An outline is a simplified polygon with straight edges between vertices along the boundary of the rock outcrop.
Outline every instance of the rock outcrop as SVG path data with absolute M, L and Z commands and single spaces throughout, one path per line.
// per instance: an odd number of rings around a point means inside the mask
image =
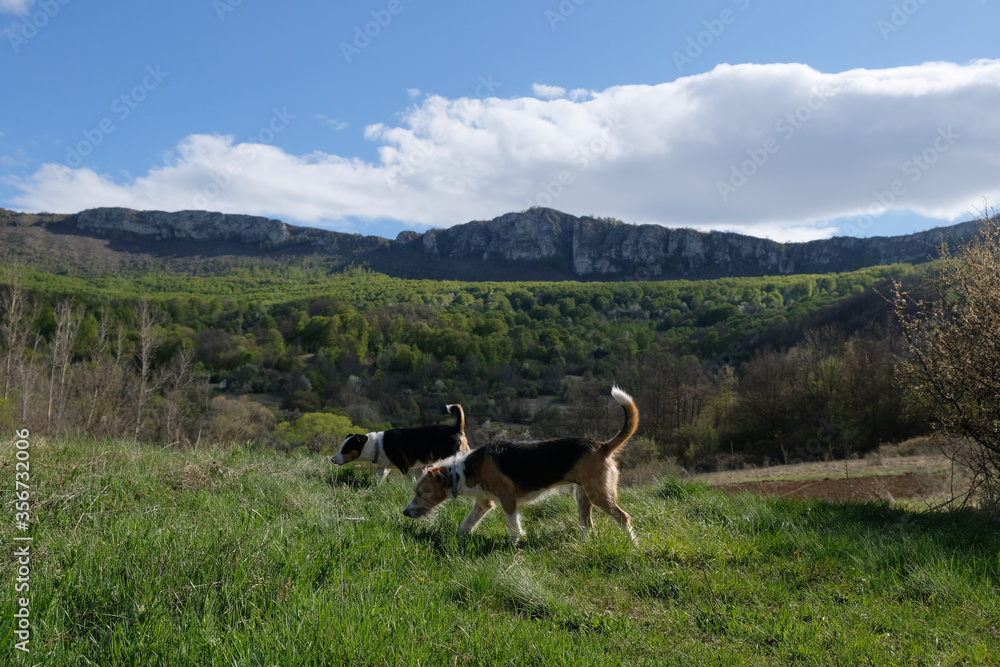
M 970 222 L 906 236 L 859 238 L 840 237 L 803 243 L 783 243 L 732 233 L 674 229 L 653 225 L 632 225 L 610 220 L 576 217 L 549 209 L 535 208 L 524 212 L 507 214 L 489 221 L 477 221 L 427 233 L 422 240 L 426 259 L 433 263 L 476 258 L 485 264 L 548 264 L 554 272 L 562 272 L 579 279 L 639 279 L 704 278 L 850 271 L 868 266 L 897 263 L 920 263 L 932 258 L 941 242 L 967 239 L 979 232 L 978 223 Z
M 393 240 L 294 226 L 270 218 L 199 211 L 162 212 L 112 208 L 89 209 L 66 219 L 78 229 L 97 236 L 132 239 L 140 251 L 153 252 L 164 241 L 195 241 L 198 248 L 213 247 L 211 241 L 255 244 L 257 254 L 287 253 L 320 255 L 328 259 L 331 266 L 365 265 L 388 274 L 416 278 L 479 280 L 659 280 L 843 272 L 875 265 L 924 262 L 934 257 L 941 242 L 966 240 L 980 231 L 975 221 L 906 236 L 863 238 L 840 237 L 803 243 L 784 243 L 737 234 L 627 224 L 616 220 L 574 216 L 543 207 L 426 232 L 402 232 Z
M 152 211 L 140 211 L 124 208 L 99 208 L 82 211 L 76 215 L 76 227 L 81 230 L 108 235 L 126 233 L 157 240 L 222 240 L 246 243 L 278 242 L 287 240 L 290 236 L 290 226 L 278 220 L 254 216 L 193 210 L 174 212 Z

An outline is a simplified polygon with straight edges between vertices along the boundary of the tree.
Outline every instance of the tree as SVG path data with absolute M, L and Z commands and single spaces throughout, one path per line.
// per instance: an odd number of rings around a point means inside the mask
M 779 452 L 786 463 L 799 458 L 798 452 L 789 451 L 788 433 L 794 428 L 797 418 L 790 406 L 796 405 L 801 398 L 802 379 L 800 365 L 790 355 L 768 350 L 759 352 L 742 366 L 743 377 L 739 384 L 739 394 L 734 407 L 734 422 L 746 441 L 749 449 L 775 457 Z
M 72 358 L 74 345 L 82 318 L 82 311 L 74 306 L 69 300 L 60 303 L 55 310 L 55 327 L 50 343 L 48 397 L 46 420 L 49 428 L 52 429 L 53 412 L 56 407 L 60 408 L 61 413 L 65 407 L 66 387 L 66 378 Z
M 153 368 L 154 352 L 161 342 L 159 327 L 162 320 L 161 315 L 148 300 L 143 299 L 139 301 L 136 307 L 136 314 L 138 330 L 138 337 L 135 364 L 135 369 L 138 376 L 135 397 L 136 416 L 133 440 L 138 442 L 142 425 L 145 419 L 145 410 L 150 397 L 156 389 Z
M 8 279 L 9 285 L 5 299 L 0 310 L 0 337 L 5 351 L 3 368 L 4 380 L 2 399 L 8 399 L 15 388 L 20 391 L 20 419 L 22 423 L 29 419 L 29 409 L 34 388 L 40 380 L 39 371 L 35 364 L 37 354 L 42 338 L 34 324 L 40 317 L 40 310 L 38 302 L 32 302 L 27 292 L 18 282 L 17 275 L 12 272 Z
M 901 363 L 900 372 L 905 382 L 914 388 L 918 399 L 928 408 L 939 429 L 946 434 L 963 438 L 973 444 L 972 454 L 963 461 L 970 465 L 975 481 L 966 499 L 976 494 L 984 506 L 997 506 L 1000 502 L 1000 335 L 1000 228 L 995 219 L 982 222 L 981 235 L 953 250 L 942 246 L 939 272 L 925 296 L 906 289 L 897 281 L 894 285 L 894 307 L 909 349 L 909 358 Z
M 224 396 L 217 396 L 211 399 L 206 429 L 206 438 L 210 443 L 227 445 L 252 443 L 265 445 L 275 424 L 275 415 L 262 405 L 250 400 L 247 396 L 241 396 L 237 399 L 230 399 Z
M 197 443 L 200 441 L 202 421 L 207 411 L 208 392 L 207 377 L 197 375 L 194 370 L 193 351 L 186 347 L 180 347 L 158 372 L 157 384 L 161 387 L 162 397 L 159 401 L 160 422 L 157 429 L 168 445 Z
M 2 307 L 2 317 L 0 317 L 0 337 L 4 350 L 4 382 L 2 398 L 8 399 L 19 363 L 22 359 L 32 333 L 30 323 L 37 314 L 37 308 L 32 312 L 27 293 L 19 284 L 14 273 L 7 278 L 9 284 Z
M 101 311 L 94 340 L 87 354 L 88 360 L 76 368 L 77 392 L 75 401 L 80 412 L 79 422 L 87 434 L 94 437 L 124 434 L 126 427 L 126 405 L 131 401 L 135 383 L 130 370 L 131 364 L 127 359 L 126 336 L 123 326 L 110 309 L 105 308 Z

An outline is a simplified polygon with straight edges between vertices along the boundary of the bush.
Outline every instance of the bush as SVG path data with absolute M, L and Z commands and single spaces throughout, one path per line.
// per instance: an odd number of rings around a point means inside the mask
M 293 451 L 303 446 L 313 453 L 335 453 L 336 449 L 346 436 L 359 430 L 352 425 L 349 417 L 326 413 L 313 412 L 302 415 L 294 423 L 282 422 L 274 431 L 273 438 L 276 445 L 287 451 Z
M 971 465 L 974 481 L 971 492 L 977 494 L 981 505 L 1000 507 L 1000 387 L 995 370 L 1000 367 L 1000 348 L 995 344 L 1000 338 L 1000 225 L 992 219 L 983 223 L 981 235 L 952 251 L 946 246 L 942 247 L 939 273 L 928 297 L 906 292 L 898 281 L 894 284 L 894 307 L 910 350 L 910 358 L 900 365 L 900 372 L 905 383 L 913 388 L 942 431 L 971 441 L 979 450 L 978 455 L 963 457 L 963 462 Z
M 205 429 L 206 437 L 213 443 L 225 444 L 262 443 L 266 442 L 275 426 L 275 417 L 268 409 L 244 396 L 237 399 L 230 399 L 223 396 L 217 396 L 210 401 L 209 414 Z
M 649 438 L 641 437 L 633 437 L 617 452 L 616 459 L 621 470 L 628 470 L 655 462 L 659 457 L 658 447 L 655 441 Z

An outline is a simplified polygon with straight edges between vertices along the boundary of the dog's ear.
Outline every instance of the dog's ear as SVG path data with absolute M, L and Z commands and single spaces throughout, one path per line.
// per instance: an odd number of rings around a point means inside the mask
M 426 471 L 426 476 L 433 481 L 441 484 L 445 483 L 447 475 L 445 469 L 442 467 L 429 467 Z
M 359 441 L 362 446 L 367 443 L 368 439 L 369 439 L 367 434 L 356 434 L 355 436 Z

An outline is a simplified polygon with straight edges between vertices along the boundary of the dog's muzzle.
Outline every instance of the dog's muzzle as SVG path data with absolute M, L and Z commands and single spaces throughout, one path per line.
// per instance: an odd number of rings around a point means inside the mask
M 333 463 L 337 465 L 343 465 L 344 461 L 343 462 L 343 457 L 341 453 L 340 453 L 328 459 Z
M 414 506 L 411 502 L 403 511 L 404 515 L 410 518 L 419 518 L 423 516 L 427 513 L 427 510 L 418 506 Z

